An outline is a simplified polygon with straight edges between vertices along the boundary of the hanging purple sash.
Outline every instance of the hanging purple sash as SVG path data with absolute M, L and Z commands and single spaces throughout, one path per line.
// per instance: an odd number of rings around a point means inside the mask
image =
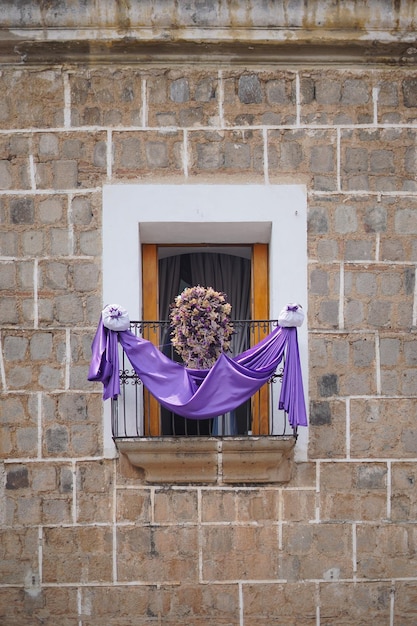
M 88 380 L 102 382 L 104 388 L 103 399 L 112 398 L 120 394 L 118 342 L 120 343 L 136 373 L 144 385 L 162 406 L 175 413 L 191 419 L 204 419 L 217 416 L 234 410 L 258 391 L 273 375 L 285 355 L 285 364 L 278 408 L 287 411 L 289 422 L 293 428 L 307 425 L 307 418 L 297 337 L 297 329 L 293 327 L 286 328 L 278 327 L 259 343 L 232 359 L 223 353 L 209 370 L 188 369 L 168 358 L 150 342 L 134 335 L 128 330 L 116 332 L 105 328 L 101 318 L 92 345 L 92 358 L 89 371 Z

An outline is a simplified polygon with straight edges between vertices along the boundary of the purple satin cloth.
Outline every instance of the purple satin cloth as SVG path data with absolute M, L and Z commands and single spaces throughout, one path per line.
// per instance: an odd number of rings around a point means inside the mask
M 189 369 L 167 357 L 150 342 L 127 331 L 116 332 L 105 328 L 101 319 L 92 345 L 92 358 L 89 371 L 88 380 L 102 382 L 104 388 L 103 399 L 112 398 L 120 394 L 118 341 L 122 346 L 132 366 L 144 385 L 162 406 L 175 413 L 191 419 L 204 419 L 218 416 L 234 410 L 258 391 L 272 376 L 285 355 L 286 358 L 279 402 L 279 409 L 286 410 L 291 427 L 307 426 L 307 418 L 296 328 L 275 328 L 264 340 L 232 359 L 223 353 L 209 370 L 199 370 Z

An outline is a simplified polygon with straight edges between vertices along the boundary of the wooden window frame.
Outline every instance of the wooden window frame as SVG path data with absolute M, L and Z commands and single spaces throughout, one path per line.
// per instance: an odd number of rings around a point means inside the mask
M 268 320 L 269 316 L 269 245 L 262 243 L 248 244 L 252 250 L 251 261 L 251 305 L 252 319 Z M 159 319 L 159 287 L 158 250 L 163 244 L 145 243 L 141 245 L 142 261 L 142 321 L 154 321 Z M 269 391 L 267 386 L 263 386 L 260 391 L 256 402 L 252 401 L 252 435 L 268 435 L 270 426 L 269 421 Z M 145 389 L 144 394 L 144 436 L 161 436 L 160 411 L 160 406 L 156 399 Z M 150 329 L 146 338 L 156 345 L 160 345 L 157 331 Z M 267 335 L 266 328 L 260 338 Z M 192 247 L 189 243 L 183 247 Z M 204 248 L 210 247 L 205 244 Z

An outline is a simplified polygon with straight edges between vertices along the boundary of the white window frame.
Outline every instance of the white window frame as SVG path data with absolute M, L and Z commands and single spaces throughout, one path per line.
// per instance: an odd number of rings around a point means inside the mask
M 116 302 L 128 310 L 131 319 L 141 319 L 141 243 L 170 244 L 238 244 L 269 243 L 269 275 L 270 317 L 275 320 L 283 306 L 290 302 L 300 302 L 307 316 L 307 193 L 305 185 L 287 185 L 125 184 L 103 186 L 102 240 L 103 244 L 103 305 Z M 113 458 L 117 450 L 112 440 L 110 424 L 110 402 L 106 402 L 104 414 L 104 455 Z M 306 400 L 308 396 L 307 358 L 307 322 L 299 330 L 299 342 Z M 295 455 L 296 460 L 307 460 L 307 428 L 300 428 Z

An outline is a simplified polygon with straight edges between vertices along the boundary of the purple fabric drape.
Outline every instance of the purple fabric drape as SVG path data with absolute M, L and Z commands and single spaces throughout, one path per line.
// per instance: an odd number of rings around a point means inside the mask
M 188 369 L 165 356 L 150 342 L 134 335 L 129 331 L 116 332 L 105 328 L 101 319 L 92 346 L 92 358 L 89 371 L 88 380 L 102 382 L 104 387 L 103 399 L 117 396 L 120 392 L 118 341 L 124 350 L 132 366 L 144 385 L 159 402 L 170 411 L 191 419 L 204 419 L 221 415 L 235 409 L 258 391 L 272 376 L 286 353 L 286 359 L 278 408 L 287 411 L 290 424 L 294 427 L 307 425 L 307 420 L 296 328 L 276 328 L 264 339 L 255 346 L 232 359 L 223 353 L 210 370 Z

